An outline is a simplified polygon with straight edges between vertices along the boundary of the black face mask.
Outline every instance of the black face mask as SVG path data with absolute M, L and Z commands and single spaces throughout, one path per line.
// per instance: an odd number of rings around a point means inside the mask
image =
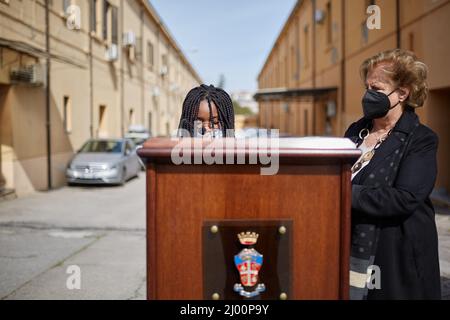
M 363 112 L 366 119 L 375 119 L 384 117 L 389 111 L 397 106 L 400 102 L 399 100 L 395 105 L 391 107 L 390 101 L 388 97 L 398 89 L 393 90 L 390 94 L 387 95 L 381 92 L 375 91 L 377 90 L 368 89 L 364 95 L 362 101 Z

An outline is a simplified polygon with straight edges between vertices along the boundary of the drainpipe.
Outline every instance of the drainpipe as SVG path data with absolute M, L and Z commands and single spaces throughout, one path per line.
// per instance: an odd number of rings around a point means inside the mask
M 120 29 L 119 33 L 120 37 L 119 41 L 120 45 L 120 50 L 119 52 L 121 53 L 119 57 L 120 61 L 120 99 L 121 121 L 121 136 L 123 137 L 125 133 L 125 112 L 124 89 L 124 72 L 125 64 L 124 66 L 125 58 L 124 53 L 121 42 L 122 40 L 124 29 L 124 2 L 125 1 L 121 0 L 120 5 L 121 8 L 120 13 Z
M 140 58 L 141 72 L 140 76 L 141 80 L 141 121 L 143 126 L 145 126 L 145 78 L 144 71 L 145 67 L 144 62 L 144 48 L 146 44 L 145 45 L 144 38 L 144 17 L 145 19 L 144 12 L 145 8 L 141 8 L 141 15 L 140 20 L 141 18 L 140 32 L 141 36 L 140 43 L 141 41 L 140 52 Z
M 94 113 L 94 98 L 93 77 L 93 37 L 91 33 L 89 33 L 89 72 L 90 82 L 89 86 L 90 88 L 90 138 L 93 138 L 94 136 L 93 117 L 94 119 L 93 111 Z
M 50 33 L 49 10 L 49 0 L 45 0 L 45 18 L 46 32 L 45 36 L 46 42 L 46 129 L 47 151 L 47 178 L 48 190 L 52 190 L 52 175 L 51 168 L 52 170 L 51 151 L 51 129 L 50 90 L 50 79 L 51 81 L 50 72 L 51 68 L 50 67 L 51 60 L 50 55 Z
M 312 39 L 312 86 L 314 90 L 316 87 L 316 24 L 315 20 L 316 4 L 316 0 L 312 0 L 312 35 L 311 33 Z M 315 103 L 316 105 L 316 98 L 314 93 L 312 96 L 312 135 L 316 135 L 316 108 Z
M 341 110 L 338 114 L 339 134 L 343 133 L 342 132 L 343 124 L 345 118 L 346 106 L 346 98 L 345 94 L 346 82 L 346 10 L 346 0 L 342 0 L 341 7 L 342 17 L 341 38 L 342 44 L 341 42 L 342 47 L 341 66 L 341 85 L 339 89 L 341 96 L 341 106 L 340 110 Z

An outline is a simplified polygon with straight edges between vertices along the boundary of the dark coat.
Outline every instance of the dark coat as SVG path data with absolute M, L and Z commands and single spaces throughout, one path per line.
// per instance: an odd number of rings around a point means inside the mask
M 434 186 L 437 173 L 436 157 L 438 142 L 438 137 L 432 130 L 420 123 L 416 114 L 408 108 L 397 123 L 392 132 L 378 149 L 370 162 L 352 180 L 352 228 L 361 218 L 376 225 L 380 229 L 374 264 L 380 267 L 381 279 L 381 289 L 369 290 L 368 299 L 440 299 L 441 295 L 438 250 L 438 240 L 433 206 L 429 197 Z M 357 143 L 360 130 L 372 126 L 370 121 L 361 119 L 350 126 L 344 135 Z

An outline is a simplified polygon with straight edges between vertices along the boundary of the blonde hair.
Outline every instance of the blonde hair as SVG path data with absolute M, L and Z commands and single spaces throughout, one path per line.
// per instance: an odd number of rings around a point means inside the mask
M 410 92 L 405 104 L 411 107 L 422 107 L 428 95 L 428 86 L 426 81 L 428 70 L 427 66 L 422 62 L 418 60 L 414 53 L 410 51 L 399 49 L 395 49 L 393 50 L 383 51 L 369 58 L 363 62 L 360 68 L 361 77 L 365 81 L 369 72 L 381 64 L 383 64 L 383 70 L 396 87 L 405 87 L 410 89 Z

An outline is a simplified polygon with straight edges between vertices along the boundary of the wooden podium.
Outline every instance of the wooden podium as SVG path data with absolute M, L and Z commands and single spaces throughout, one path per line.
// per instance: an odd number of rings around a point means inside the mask
M 351 166 L 360 154 L 350 140 L 337 138 L 288 138 L 280 139 L 277 151 L 271 151 L 274 158 L 278 156 L 279 168 L 276 175 L 261 175 L 261 161 L 249 163 L 257 153 L 263 153 L 265 147 L 256 147 L 252 140 L 245 140 L 245 146 L 232 145 L 234 139 L 214 139 L 219 146 L 210 154 L 225 159 L 234 159 L 234 164 L 206 164 L 203 158 L 202 164 L 193 164 L 196 156 L 202 157 L 209 143 L 197 143 L 198 139 L 172 139 L 157 138 L 148 140 L 138 152 L 146 163 L 147 191 L 147 299 L 248 299 L 232 289 L 240 279 L 240 271 L 234 263 L 235 256 L 242 247 L 236 234 L 243 232 L 254 232 L 260 234 L 255 248 L 264 258 L 257 280 L 265 285 L 265 291 L 249 299 L 348 299 L 351 201 Z M 191 159 L 191 164 L 180 163 L 180 154 Z M 236 164 L 238 158 L 246 160 L 244 164 Z

